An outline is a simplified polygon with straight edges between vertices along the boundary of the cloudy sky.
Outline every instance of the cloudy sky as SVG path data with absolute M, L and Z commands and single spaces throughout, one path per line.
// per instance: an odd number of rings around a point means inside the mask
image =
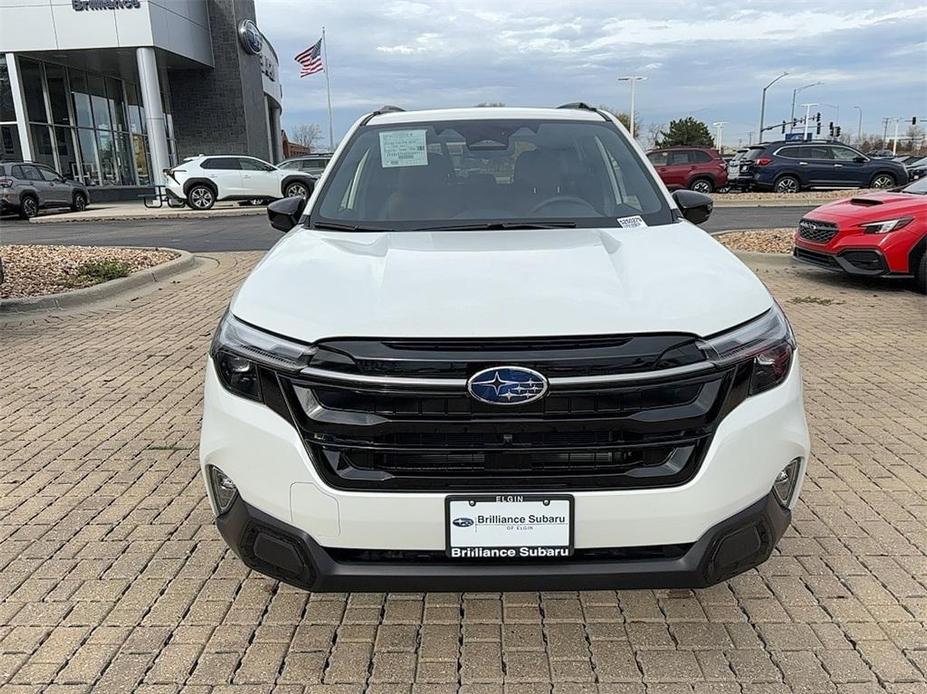
M 319 123 L 328 135 L 324 74 L 300 79 L 293 56 L 317 40 L 324 24 L 327 32 L 336 142 L 358 116 L 388 102 L 408 109 L 441 106 L 469 106 L 486 101 L 535 106 L 581 100 L 628 110 L 629 86 L 616 80 L 619 75 L 644 75 L 648 81 L 638 83 L 636 111 L 645 125 L 691 114 L 708 123 L 725 120 L 724 144 L 734 145 L 758 127 L 761 87 L 786 70 L 790 74 L 768 90 L 767 123 L 789 118 L 793 88 L 817 81 L 824 83 L 800 94 L 797 103 L 819 102 L 824 123 L 839 115 L 843 128 L 855 133 L 860 105 L 864 132 L 881 132 L 883 116 L 927 119 L 927 4 L 914 0 L 783 2 L 779 0 L 692 2 L 682 0 L 560 1 L 408 0 L 255 0 L 259 25 L 278 52 L 284 89 L 284 127 L 291 130 L 301 123 Z

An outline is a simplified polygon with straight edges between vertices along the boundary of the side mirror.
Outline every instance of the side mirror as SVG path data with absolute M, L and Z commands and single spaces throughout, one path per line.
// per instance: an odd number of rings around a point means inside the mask
M 856 163 L 865 163 L 867 160 L 867 158 L 859 155 L 854 157 L 853 161 Z
M 672 193 L 673 198 L 682 213 L 683 217 L 694 224 L 700 224 L 706 221 L 709 217 L 713 208 L 713 200 L 709 195 L 686 189 L 681 189 Z
M 273 228 L 284 233 L 288 232 L 297 225 L 307 201 L 305 198 L 296 196 L 280 199 L 270 203 L 267 208 L 267 212 L 270 223 Z

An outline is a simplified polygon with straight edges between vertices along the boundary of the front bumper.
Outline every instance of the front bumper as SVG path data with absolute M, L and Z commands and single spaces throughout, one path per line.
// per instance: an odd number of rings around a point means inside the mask
M 438 552 L 383 553 L 382 561 L 375 556 L 369 560 L 341 559 L 337 553 L 318 544 L 309 534 L 257 510 L 237 496 L 230 509 L 216 519 L 220 534 L 247 566 L 269 576 L 304 589 L 320 592 L 448 591 L 571 590 L 708 587 L 764 562 L 789 524 L 792 515 L 770 494 L 711 528 L 677 558 L 586 559 L 581 555 L 566 560 L 508 563 L 485 561 L 455 561 L 446 559 Z
M 885 257 L 878 249 L 863 248 L 846 250 L 836 253 L 815 249 L 796 244 L 793 249 L 793 256 L 797 261 L 826 269 L 845 272 L 852 275 L 863 276 L 878 276 L 888 274 L 889 270 Z

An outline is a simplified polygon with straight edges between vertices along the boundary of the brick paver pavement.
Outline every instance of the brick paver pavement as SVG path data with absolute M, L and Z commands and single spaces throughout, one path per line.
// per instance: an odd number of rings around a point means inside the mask
M 895 286 L 853 284 L 820 272 L 769 270 L 761 274 L 793 319 L 801 344 L 815 455 L 793 525 L 771 560 L 756 570 L 708 590 L 392 595 L 309 595 L 247 571 L 215 532 L 196 464 L 201 373 L 211 332 L 230 295 L 258 255 L 218 255 L 219 267 L 121 306 L 3 325 L 0 430 L 0 688 L 13 692 L 277 692 L 403 694 L 579 693 L 728 694 L 927 692 L 927 300 Z

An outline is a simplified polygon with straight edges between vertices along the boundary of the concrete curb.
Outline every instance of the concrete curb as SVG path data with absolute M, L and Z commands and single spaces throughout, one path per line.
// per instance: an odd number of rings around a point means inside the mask
M 30 224 L 54 224 L 96 222 L 151 221 L 186 219 L 202 219 L 218 217 L 230 217 L 266 215 L 266 207 L 240 207 L 238 208 L 223 208 L 206 211 L 196 211 L 179 209 L 175 212 L 165 213 L 155 213 L 133 212 L 124 214 L 82 213 L 68 213 L 60 215 L 37 216 L 30 220 Z
M 133 273 L 129 276 L 112 280 L 93 286 L 62 293 L 31 297 L 5 299 L 0 302 L 0 316 L 20 315 L 27 313 L 79 307 L 107 300 L 137 288 L 162 282 L 171 277 L 192 269 L 196 263 L 195 256 L 189 252 L 168 248 L 149 249 L 162 250 L 178 253 L 179 257 L 165 263 Z
M 790 254 L 768 253 L 741 251 L 732 251 L 740 260 L 749 266 L 781 267 L 801 267 Z

